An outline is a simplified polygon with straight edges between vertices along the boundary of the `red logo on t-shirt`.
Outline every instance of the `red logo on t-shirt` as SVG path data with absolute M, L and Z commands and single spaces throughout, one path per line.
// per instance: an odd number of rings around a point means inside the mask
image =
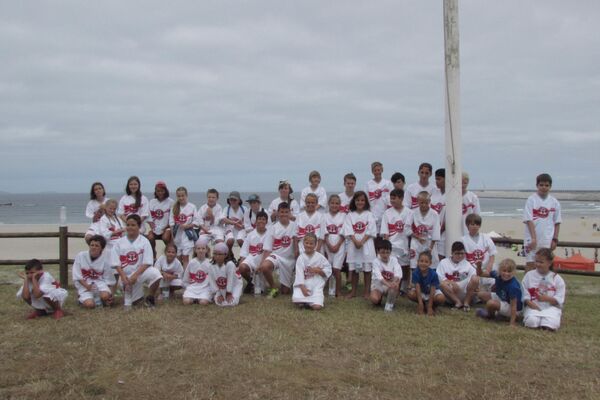
M 445 274 L 446 279 L 450 281 L 454 281 L 456 282 L 460 281 L 459 272 L 457 271 L 454 272 L 450 274 L 448 273 Z
M 466 253 L 466 258 L 470 263 L 474 264 L 478 262 L 482 262 L 484 260 L 485 252 L 479 249 L 475 249 L 472 253 Z
M 442 209 L 443 209 L 444 205 L 443 203 L 439 203 L 433 204 L 433 202 L 430 206 L 431 208 L 439 214 L 440 214 Z M 463 212 L 464 214 L 464 211 Z
M 121 255 L 120 258 L 121 265 L 122 267 L 126 267 L 130 265 L 134 265 L 138 263 L 139 257 L 138 253 L 134 251 L 130 251 L 124 255 Z
M 200 270 L 195 273 L 190 272 L 189 277 L 190 275 L 190 281 L 193 283 L 200 283 L 204 282 L 207 276 L 207 275 L 204 271 Z
M 99 279 L 102 275 L 102 274 L 93 269 L 82 269 L 81 271 L 83 279 L 86 280 L 95 280 Z
M 180 214 L 174 217 L 176 223 L 181 224 L 185 224 L 187 221 L 187 216 L 184 214 Z
M 261 243 L 256 244 L 258 245 L 251 245 L 249 246 L 249 250 L 250 254 L 254 255 L 261 254 L 263 251 L 263 244 Z
M 414 249 L 410 249 L 409 251 L 410 257 L 411 259 L 415 258 L 416 254 L 416 251 Z
M 427 234 L 429 229 L 427 225 L 422 225 L 416 226 L 413 224 L 412 228 L 413 232 L 417 234 L 418 235 L 423 236 Z
M 337 234 L 339 233 L 339 229 L 337 225 L 333 224 L 331 224 L 327 226 L 327 232 L 330 234 Z
M 353 224 L 353 229 L 355 233 L 360 234 L 364 233 L 368 224 L 361 221 L 356 222 L 358 223 Z
M 218 277 L 216 281 L 217 287 L 220 289 L 226 289 L 227 285 L 227 278 L 225 277 Z
M 539 218 L 546 218 L 549 216 L 550 212 L 550 210 L 544 207 L 540 207 L 539 209 L 533 209 L 533 216 Z
M 153 219 L 158 220 L 163 218 L 164 217 L 164 213 L 163 210 L 159 209 L 158 209 L 150 212 Z
M 380 199 L 382 195 L 382 191 L 379 189 L 377 189 L 373 192 L 369 192 L 369 199 L 371 200 L 375 200 Z
M 381 273 L 383 278 L 388 281 L 393 279 L 394 277 L 394 276 L 393 272 L 383 270 Z
M 139 208 L 134 204 L 130 204 L 132 205 L 124 205 L 124 214 L 128 215 L 137 213 Z

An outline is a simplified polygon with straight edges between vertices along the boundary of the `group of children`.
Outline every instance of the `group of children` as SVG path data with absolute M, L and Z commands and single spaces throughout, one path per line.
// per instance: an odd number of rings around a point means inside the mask
M 82 306 L 88 308 L 113 304 L 116 290 L 122 290 L 125 308 L 142 301 L 152 308 L 160 294 L 165 300 L 181 289 L 184 304 L 214 304 L 233 307 L 239 303 L 242 292 L 268 295 L 291 294 L 293 303 L 316 310 L 323 307 L 326 293 L 336 297 L 342 295 L 342 271 L 347 270 L 349 283 L 348 298 L 356 296 L 360 274 L 363 274 L 365 298 L 391 312 L 399 295 L 418 303 L 417 312 L 432 315 L 436 306 L 449 302 L 454 308 L 469 311 L 474 301 L 482 301 L 486 305 L 476 313 L 483 318 L 507 317 L 513 325 L 524 308 L 524 325 L 558 329 L 564 296 L 564 280 L 551 271 L 553 249 L 557 244 L 560 220 L 560 205 L 549 193 L 551 177 L 545 173 L 537 177 L 538 192 L 529 198 L 525 211 L 527 262 L 532 270 L 525 275 L 522 287 L 515 277 L 516 264 L 507 258 L 496 267 L 496 248 L 488 235 L 479 232 L 481 221 L 478 197 L 468 190 L 468 174 L 463 176 L 464 238 L 452 244 L 452 254 L 445 258 L 445 170 L 435 170 L 435 186 L 430 180 L 433 170 L 429 163 L 419 165 L 418 181 L 405 187 L 404 175 L 395 172 L 390 182 L 382 177 L 383 165 L 376 161 L 371 167 L 373 177 L 362 191 L 355 191 L 356 177 L 351 173 L 344 175 L 344 192 L 327 196 L 318 171 L 309 173 L 309 185 L 302 192 L 299 202 L 292 197 L 293 190 L 289 182 L 281 181 L 278 187 L 279 195 L 265 210 L 258 195 L 250 195 L 245 208 L 238 192 L 230 192 L 225 208 L 218 205 L 219 193 L 214 189 L 207 190 L 207 203 L 198 208 L 189 201 L 186 187 L 176 188 L 176 199 L 172 201 L 166 184 L 160 180 L 155 186 L 154 198 L 150 201 L 142 195 L 140 180 L 134 176 L 127 181 L 126 194 L 118 201 L 107 199 L 103 184 L 93 183 L 86 212 L 92 223 L 86 235 L 89 250 L 78 254 L 74 262 L 72 276 Z M 18 295 L 34 307 L 31 319 L 54 309 L 54 318 L 61 318 L 66 291 L 53 286 L 55 280 L 33 259 L 26 267 L 25 283 Z M 164 256 L 156 257 L 156 240 L 165 242 Z M 235 259 L 233 249 L 237 244 L 240 258 Z

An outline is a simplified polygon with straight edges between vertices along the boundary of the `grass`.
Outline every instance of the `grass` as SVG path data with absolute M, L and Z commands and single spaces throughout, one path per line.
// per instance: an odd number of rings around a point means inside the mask
M 482 321 L 469 314 L 444 309 L 434 318 L 416 316 L 413 304 L 401 298 L 394 314 L 386 314 L 360 299 L 327 301 L 324 311 L 316 312 L 294 309 L 289 297 L 282 296 L 272 300 L 245 295 L 241 305 L 233 309 L 193 306 L 185 307 L 175 300 L 152 311 L 140 308 L 126 314 L 121 308 L 87 311 L 76 306 L 76 293 L 71 290 L 66 309 L 72 314 L 57 322 L 49 318 L 27 321 L 23 319 L 29 309 L 16 299 L 15 269 L 7 268 L 0 273 L 1 329 L 0 399 L 84 398 L 105 399 L 128 398 L 225 399 L 250 398 L 330 399 L 335 398 L 389 399 L 394 398 L 443 399 L 498 398 L 591 399 L 600 397 L 600 319 L 597 312 L 600 289 L 600 278 L 566 276 L 568 294 L 561 331 L 554 333 L 510 328 L 507 324 Z

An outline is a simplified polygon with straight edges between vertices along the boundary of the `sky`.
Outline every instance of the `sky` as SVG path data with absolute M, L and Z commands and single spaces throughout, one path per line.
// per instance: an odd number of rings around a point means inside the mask
M 0 192 L 88 192 L 92 181 L 102 181 L 110 192 L 121 192 L 129 175 L 139 175 L 143 190 L 150 193 L 156 180 L 165 180 L 170 187 L 184 186 L 197 193 L 213 187 L 223 190 L 275 191 L 280 179 L 290 179 L 297 191 L 308 184 L 309 171 L 320 170 L 326 189 L 341 190 L 343 174 L 354 171 L 361 187 L 370 177 L 370 163 L 376 160 L 383 162 L 386 177 L 399 170 L 409 182 L 416 181 L 419 162 L 430 161 L 435 168 L 444 167 L 444 65 L 442 1 L 168 1 L 50 1 L 20 2 L 0 0 Z M 554 189 L 597 190 L 600 186 L 600 39 L 597 22 L 600 16 L 599 1 L 464 1 L 460 1 L 460 104 L 463 168 L 471 174 L 471 188 L 534 189 L 536 174 L 547 171 L 554 177 Z

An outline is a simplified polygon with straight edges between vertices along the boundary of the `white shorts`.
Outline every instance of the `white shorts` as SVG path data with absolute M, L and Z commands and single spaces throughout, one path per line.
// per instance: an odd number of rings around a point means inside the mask
M 144 285 L 149 287 L 158 280 L 162 279 L 162 276 L 159 270 L 155 267 L 150 266 L 139 276 L 136 282 L 132 287 L 131 298 L 133 303 L 134 302 L 144 297 Z M 128 277 L 132 275 L 131 273 Z
M 378 291 L 383 294 L 385 294 L 389 291 L 389 287 L 383 284 L 384 283 L 380 280 L 377 280 L 373 279 L 371 283 L 371 291 L 377 290 Z
M 224 241 L 224 234 L 221 228 L 214 226 L 216 227 L 211 227 L 208 234 L 206 233 L 199 233 L 199 238 L 202 238 L 212 243 Z
M 342 245 L 337 253 L 331 253 L 326 249 L 326 245 L 324 244 L 323 243 L 323 248 L 325 248 L 325 254 L 329 262 L 334 269 L 340 270 L 342 269 L 346 254 L 345 249 L 345 245 Z
M 246 264 L 253 274 L 254 272 L 255 274 L 256 270 L 260 267 L 260 264 L 262 260 L 263 255 L 262 254 L 259 254 L 255 255 L 250 255 L 243 260 L 241 264 Z
M 372 270 L 372 263 L 368 262 L 370 263 L 348 263 L 348 267 L 349 271 L 353 271 L 364 272 L 371 272 Z
M 61 309 L 68 295 L 67 289 L 59 288 L 49 290 L 46 294 L 45 292 L 41 298 L 35 298 L 32 294 L 31 299 L 31 306 L 35 309 L 40 310 L 44 310 L 50 313 L 54 312 L 53 307 L 48 304 L 44 299 L 47 299 L 51 301 L 56 301 L 60 304 Z M 22 295 L 23 287 L 21 286 L 16 295 L 18 299 L 22 299 Z
M 78 302 L 82 303 L 87 300 L 93 300 L 94 296 L 94 292 L 88 290 L 82 285 L 78 281 L 74 281 L 74 285 L 78 292 Z M 103 280 L 95 280 L 97 281 L 92 281 L 97 287 L 100 292 L 106 292 L 110 293 L 111 291 L 107 283 Z
M 175 287 L 182 287 L 182 280 L 180 279 L 174 279 L 170 281 L 167 281 L 163 279 L 160 283 L 160 288 Z
M 491 299 L 496 301 L 500 303 L 500 309 L 498 312 L 498 314 L 504 317 L 510 318 L 511 316 L 511 308 L 510 303 L 501 300 L 499 296 L 495 293 L 491 293 Z M 517 316 L 521 315 L 522 313 L 522 309 L 521 311 L 517 311 Z
M 492 288 L 495 284 L 495 280 L 494 278 L 484 277 L 480 277 L 479 280 L 479 291 L 488 292 L 492 292 Z
M 295 259 L 288 259 L 272 254 L 266 258 L 274 265 L 274 269 L 278 271 L 280 284 L 291 289 L 294 281 L 294 275 Z
M 225 241 L 233 240 L 237 241 L 238 240 L 244 240 L 246 236 L 246 234 L 245 230 L 229 229 L 225 231 Z
M 325 282 L 322 278 L 312 278 L 305 281 L 304 285 L 310 292 L 310 296 L 304 296 L 299 286 L 294 286 L 293 290 L 292 299 L 293 302 L 296 303 L 312 305 L 318 305 L 323 307 L 324 303 L 324 295 L 323 291 Z
M 409 266 L 410 264 L 410 252 L 406 252 L 404 249 L 398 248 L 392 248 L 392 252 L 391 255 L 396 258 L 400 266 Z
M 465 299 L 468 285 L 470 280 L 469 279 L 465 279 L 461 281 L 456 282 L 454 281 L 443 280 L 456 284 L 457 285 L 459 289 L 458 293 L 454 294 L 462 301 Z
M 423 301 L 429 301 L 430 297 L 429 293 L 426 294 L 424 293 L 421 294 Z M 434 297 L 439 295 L 440 294 L 444 295 L 440 289 L 436 289 L 434 293 Z
M 209 287 L 202 287 L 199 285 L 190 285 L 186 287 L 186 288 L 183 294 L 183 298 L 193 299 L 198 300 L 205 300 L 211 302 L 213 298 L 214 294 Z
M 561 321 L 561 316 L 562 312 L 560 308 L 556 307 L 550 307 L 546 309 L 540 311 L 525 307 L 524 316 L 523 322 L 526 327 L 533 328 L 538 328 L 543 327 L 555 330 L 559 329 Z

